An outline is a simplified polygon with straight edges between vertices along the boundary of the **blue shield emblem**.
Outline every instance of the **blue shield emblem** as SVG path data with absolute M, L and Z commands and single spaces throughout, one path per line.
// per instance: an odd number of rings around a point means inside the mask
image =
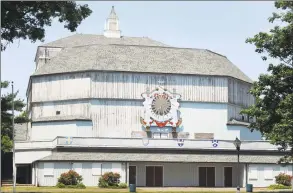
M 181 147 L 184 145 L 184 139 L 178 139 L 177 142 L 178 146 Z
M 72 141 L 72 137 L 66 137 L 66 143 L 67 145 L 71 145 L 73 140 Z
M 212 145 L 214 148 L 218 147 L 218 140 L 212 140 Z

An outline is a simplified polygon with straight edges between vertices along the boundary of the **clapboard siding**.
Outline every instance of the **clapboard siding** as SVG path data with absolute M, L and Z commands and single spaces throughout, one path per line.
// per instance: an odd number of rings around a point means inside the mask
M 182 95 L 182 100 L 185 101 L 210 102 L 217 102 L 224 103 L 228 102 L 228 81 L 226 77 L 197 76 L 183 75 L 173 75 L 137 73 L 107 72 L 92 72 L 90 73 L 81 73 L 57 75 L 51 75 L 32 78 L 32 102 L 38 102 L 62 100 L 85 98 L 101 98 L 124 99 L 142 99 L 141 94 L 146 91 L 147 88 L 154 89 L 158 86 L 160 81 L 164 82 L 164 86 L 172 91 L 176 88 L 176 92 Z
M 89 117 L 90 115 L 90 105 L 88 100 L 76 100 L 72 101 L 64 101 L 48 102 L 34 103 L 32 109 L 32 118 L 34 119 L 42 117 L 49 117 L 56 116 L 56 111 L 60 111 L 60 116 L 78 116 Z
M 228 105 L 228 121 L 232 119 L 247 121 L 248 121 L 247 116 L 243 115 L 245 116 L 240 115 L 240 112 L 243 108 L 240 106 L 232 105 Z
M 230 78 L 228 80 L 228 93 L 229 99 L 228 97 L 228 102 L 232 104 L 236 104 L 242 106 L 249 106 L 253 104 L 254 102 L 254 97 L 250 94 L 249 93 L 250 87 L 251 89 L 251 84 L 245 83 L 245 82 Z
M 177 93 L 182 94 L 182 101 L 190 101 L 213 102 L 228 102 L 227 95 L 228 91 L 227 86 L 228 83 L 225 77 L 194 76 L 180 75 L 173 75 L 134 73 L 97 72 L 92 74 L 92 90 L 91 88 L 93 98 L 113 98 L 136 99 L 141 99 L 141 94 L 145 92 L 148 87 L 151 91 L 159 85 L 158 82 L 164 82 L 164 87 L 172 91 L 175 87 Z
M 37 77 L 32 77 L 32 101 L 35 102 L 51 101 L 60 100 L 74 99 L 85 98 L 90 98 L 90 82 L 91 82 L 89 73 L 78 73 L 74 74 L 52 75 Z
M 109 100 L 91 100 L 91 116 L 93 123 L 93 129 L 94 137 L 130 137 L 132 131 L 141 131 L 142 127 L 139 120 L 142 115 L 143 111 L 143 107 L 140 101 L 131 101 Z

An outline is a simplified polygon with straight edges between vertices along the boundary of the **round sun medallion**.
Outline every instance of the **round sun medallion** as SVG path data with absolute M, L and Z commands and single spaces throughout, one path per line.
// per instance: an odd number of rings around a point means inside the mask
M 168 95 L 164 94 L 159 94 L 155 95 L 153 100 L 151 106 L 152 111 L 157 115 L 163 116 L 168 114 L 170 111 L 171 107 L 171 103 L 169 98 Z

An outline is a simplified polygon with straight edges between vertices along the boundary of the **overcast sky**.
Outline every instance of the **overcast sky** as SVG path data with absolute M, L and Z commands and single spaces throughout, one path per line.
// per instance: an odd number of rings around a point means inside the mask
M 185 2 L 175 1 L 170 2 L 166 1 L 130 2 L 123 1 L 119 2 L 104 2 L 92 1 L 90 2 L 77 2 L 83 4 L 87 3 L 93 11 L 92 15 L 89 17 L 78 27 L 77 32 L 71 33 L 63 27 L 64 26 L 56 21 L 46 29 L 45 43 L 53 41 L 76 33 L 91 34 L 102 34 L 105 20 L 109 14 L 113 4 L 120 21 L 120 26 L 122 31 L 122 35 L 127 36 L 141 37 L 145 36 L 172 46 L 192 48 L 204 48 L 224 55 L 252 79 L 256 80 L 260 73 L 265 73 L 268 66 L 268 63 L 262 61 L 259 55 L 254 52 L 254 46 L 245 43 L 246 38 L 251 37 L 261 31 L 267 32 L 272 26 L 267 19 L 275 10 L 273 1 L 256 2 L 250 1 L 230 1 L 224 2 L 208 1 L 204 2 L 192 1 Z M 2 75 L 2 80 L 15 81 L 15 89 L 19 90 L 19 97 L 25 99 L 27 86 L 30 75 L 34 72 L 35 68 L 34 58 L 36 53 L 37 47 L 44 43 L 40 42 L 32 43 L 28 40 L 17 40 L 1 53 Z

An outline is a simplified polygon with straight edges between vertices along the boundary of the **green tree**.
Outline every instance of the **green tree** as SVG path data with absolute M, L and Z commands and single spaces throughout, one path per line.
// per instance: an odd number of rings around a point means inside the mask
M 274 64 L 270 63 L 268 69 L 268 74 L 260 74 L 258 81 L 254 82 L 253 86 L 250 92 L 256 99 L 255 105 L 243 110 L 242 113 L 250 116 L 251 117 L 255 117 L 255 121 L 250 126 L 251 130 L 254 128 L 262 133 L 264 137 L 271 141 L 273 144 L 281 146 L 280 150 L 291 150 L 279 162 L 287 162 L 293 160 L 293 2 L 289 1 L 278 1 L 274 3 L 279 13 L 273 13 L 268 22 L 274 23 L 278 22 L 275 27 L 271 29 L 269 33 L 261 32 L 257 34 L 252 38 L 249 38 L 245 41 L 256 46 L 255 52 L 259 53 L 264 61 L 271 59 L 275 61 Z
M 16 99 L 18 92 L 16 92 L 12 95 L 11 91 L 9 94 L 3 95 L 1 98 L 1 115 L 2 125 L 1 123 L 2 149 L 0 149 L 4 152 L 7 152 L 11 150 L 12 146 L 12 138 L 13 134 L 12 129 L 12 102 L 14 99 L 14 106 L 15 112 L 22 112 L 25 105 L 24 101 L 19 99 Z M 24 112 L 20 114 L 21 115 L 15 117 L 15 123 L 23 123 L 28 121 L 25 111 Z M 1 88 L 5 88 L 3 89 L 9 88 L 9 83 L 6 81 L 1 83 Z
M 88 5 L 78 5 L 74 2 L 70 1 L 1 1 L 1 50 L 5 50 L 7 45 L 12 42 L 16 39 L 28 39 L 35 43 L 38 39 L 39 40 L 43 41 L 45 36 L 45 26 L 51 26 L 52 21 L 54 18 L 58 18 L 59 22 L 63 22 L 66 24 L 63 26 L 72 32 L 77 30 L 76 29 L 85 18 L 89 16 L 92 12 L 88 7 Z

